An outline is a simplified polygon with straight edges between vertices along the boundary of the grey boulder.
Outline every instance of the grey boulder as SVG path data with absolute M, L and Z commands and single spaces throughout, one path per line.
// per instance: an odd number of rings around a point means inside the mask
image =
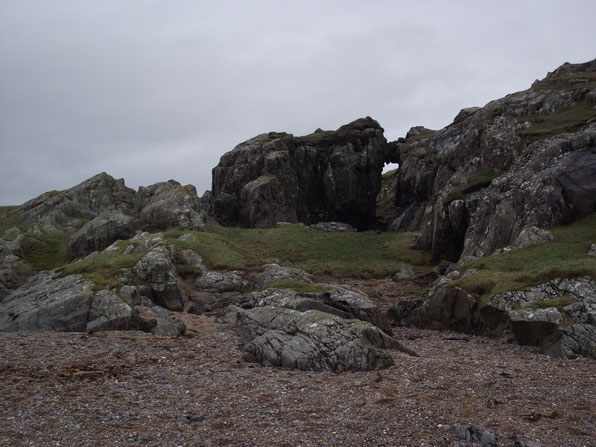
M 70 238 L 67 245 L 70 256 L 74 259 L 85 256 L 95 251 L 101 251 L 107 248 L 115 241 L 119 239 L 127 240 L 135 235 L 136 219 L 119 211 L 111 211 L 103 214 L 95 218 L 86 224 Z
M 310 274 L 303 270 L 298 268 L 284 267 L 277 264 L 267 264 L 263 266 L 263 272 L 256 276 L 253 281 L 255 288 L 262 288 L 270 284 L 278 282 L 291 280 L 309 283 L 314 283 L 314 277 Z

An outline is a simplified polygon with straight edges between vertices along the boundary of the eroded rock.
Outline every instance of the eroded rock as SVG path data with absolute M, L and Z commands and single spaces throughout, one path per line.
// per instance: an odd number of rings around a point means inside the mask
M 309 283 L 314 283 L 314 278 L 312 275 L 301 269 L 281 266 L 278 264 L 267 264 L 263 266 L 263 272 L 256 276 L 253 281 L 255 288 L 262 288 L 270 284 L 283 281 L 290 281 L 288 280 L 299 281 Z

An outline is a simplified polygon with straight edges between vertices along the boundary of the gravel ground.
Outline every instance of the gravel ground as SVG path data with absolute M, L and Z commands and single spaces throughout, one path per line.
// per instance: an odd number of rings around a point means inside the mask
M 188 336 L 177 339 L 150 336 L 139 332 L 82 333 L 0 334 L 0 446 L 443 446 L 463 446 L 454 433 L 453 425 L 478 425 L 500 436 L 498 445 L 519 446 L 520 435 L 540 446 L 596 446 L 596 362 L 588 359 L 569 360 L 551 359 L 530 348 L 485 338 L 407 328 L 396 329 L 396 336 L 421 355 L 417 358 L 394 352 L 395 367 L 380 372 L 322 373 L 281 370 L 241 362 L 235 337 L 216 332 L 210 317 L 181 315 L 189 328 Z

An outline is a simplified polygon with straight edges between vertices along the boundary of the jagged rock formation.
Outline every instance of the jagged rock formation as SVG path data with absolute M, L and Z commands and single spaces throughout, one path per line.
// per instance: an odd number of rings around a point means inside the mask
M 375 222 L 375 200 L 381 184 L 381 171 L 384 163 L 386 142 L 380 125 L 370 118 L 364 118 L 341 127 L 336 131 L 317 131 L 310 135 L 299 137 L 284 133 L 262 134 L 243 143 L 221 157 L 219 165 L 213 169 L 213 214 L 225 225 L 251 227 L 272 227 L 278 222 L 302 222 L 308 224 L 329 221 L 345 222 L 359 229 L 367 228 Z
M 206 214 L 194 186 L 190 185 L 183 186 L 174 180 L 159 183 L 146 187 L 140 187 L 138 192 L 126 187 L 123 179 L 117 180 L 105 173 L 101 173 L 68 190 L 48 192 L 24 204 L 14 212 L 20 214 L 22 222 L 38 224 L 41 231 L 48 232 L 71 232 L 76 231 L 69 243 L 69 253 L 74 258 L 82 257 L 94 251 L 100 251 L 118 239 L 127 239 L 134 235 L 135 230 L 158 230 L 175 229 L 205 231 Z
M 417 355 L 387 334 L 391 328 L 376 306 L 362 293 L 343 287 L 329 284 L 330 291 L 322 293 L 298 293 L 288 289 L 270 289 L 241 296 L 236 305 L 229 305 L 216 322 L 221 328 L 232 331 L 240 336 L 246 361 L 304 370 L 370 370 L 386 368 L 394 363 L 386 349 L 399 349 L 411 355 Z
M 596 60 L 583 64 L 565 64 L 529 89 L 489 103 L 484 108 L 464 109 L 450 125 L 438 132 L 422 128 L 413 128 L 406 137 L 388 145 L 387 160 L 399 163 L 394 212 L 386 217 L 388 229 L 418 231 L 417 246 L 432 251 L 435 260 L 444 259 L 455 261 L 464 256 L 488 256 L 500 247 L 510 245 L 526 227 L 540 227 L 570 223 L 594 211 L 596 206 Z

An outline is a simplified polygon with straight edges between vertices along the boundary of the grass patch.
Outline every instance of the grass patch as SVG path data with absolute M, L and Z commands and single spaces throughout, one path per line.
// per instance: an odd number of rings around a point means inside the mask
M 465 265 L 465 270 L 476 268 L 479 272 L 467 278 L 454 281 L 456 285 L 471 293 L 484 297 L 505 292 L 509 290 L 520 290 L 546 282 L 556 278 L 572 278 L 580 276 L 589 276 L 596 280 L 596 258 L 587 255 L 589 248 L 596 237 L 596 212 L 570 225 L 551 228 L 554 238 L 552 242 L 535 245 L 522 249 L 518 249 L 474 261 Z
M 169 232 L 165 234 L 167 243 L 182 249 L 192 249 L 198 252 L 210 269 L 225 270 L 260 270 L 263 264 L 270 263 L 276 259 L 284 265 L 298 267 L 315 274 L 337 277 L 378 278 L 389 276 L 404 264 L 419 265 L 430 265 L 430 257 L 428 253 L 410 248 L 413 235 L 409 233 L 383 233 L 369 232 L 347 233 L 331 233 L 310 231 L 305 226 L 298 224 L 285 224 L 278 228 L 266 229 L 247 229 L 224 227 L 209 227 L 209 232 L 193 232 L 196 238 L 196 242 L 181 241 L 176 238 L 183 232 Z
M 66 245 L 72 234 L 68 232 L 58 232 L 54 233 L 44 233 L 33 236 L 27 236 L 22 243 L 23 259 L 31 265 L 33 270 L 37 271 L 54 269 L 68 263 L 69 257 Z
M 84 278 L 94 283 L 94 290 L 99 290 L 119 286 L 118 277 L 128 269 L 131 269 L 140 259 L 145 253 L 136 253 L 124 255 L 113 255 L 107 254 L 103 255 L 99 255 L 89 259 L 85 259 L 60 267 L 59 271 L 63 276 L 74 274 L 82 274 Z
M 14 227 L 16 227 L 23 232 L 25 232 L 33 226 L 32 224 L 26 224 L 22 223 L 21 219 L 22 213 L 14 211 L 20 207 L 16 206 L 4 206 L 0 208 L 0 238 L 4 232 Z
M 189 265 L 176 265 L 176 270 L 179 276 L 180 275 L 182 278 L 186 279 L 190 277 L 198 277 L 202 275 L 202 269 L 198 267 Z
M 519 118 L 523 121 L 528 121 L 533 124 L 528 128 L 521 131 L 520 134 L 524 140 L 531 143 L 537 141 L 565 132 L 571 132 L 577 130 L 585 125 L 590 119 L 596 119 L 596 110 L 592 104 L 586 100 L 580 102 L 574 107 L 570 109 L 559 111 L 550 115 L 542 116 L 533 116 Z
M 302 281 L 298 280 L 285 280 L 271 283 L 262 288 L 261 290 L 272 289 L 290 289 L 296 292 L 301 293 L 322 293 L 326 291 L 330 290 L 329 287 L 324 286 L 320 284 L 315 284 Z
M 470 177 L 470 178 L 466 184 L 456 188 L 449 192 L 446 198 L 445 203 L 447 204 L 459 199 L 464 200 L 468 194 L 478 191 L 489 186 L 492 180 L 500 176 L 504 172 L 491 168 L 487 168 L 479 171 Z
M 313 133 L 305 136 L 295 137 L 296 142 L 302 143 L 322 145 L 331 144 L 338 144 L 353 141 L 363 137 L 374 136 L 375 132 L 369 133 L 369 129 L 381 129 L 378 123 L 370 117 L 366 117 L 347 124 L 334 131 L 327 131 L 319 129 Z
M 561 310 L 565 307 L 572 304 L 576 303 L 578 301 L 573 297 L 566 295 L 556 297 L 549 299 L 537 302 L 531 303 L 532 307 L 541 308 L 555 307 Z

